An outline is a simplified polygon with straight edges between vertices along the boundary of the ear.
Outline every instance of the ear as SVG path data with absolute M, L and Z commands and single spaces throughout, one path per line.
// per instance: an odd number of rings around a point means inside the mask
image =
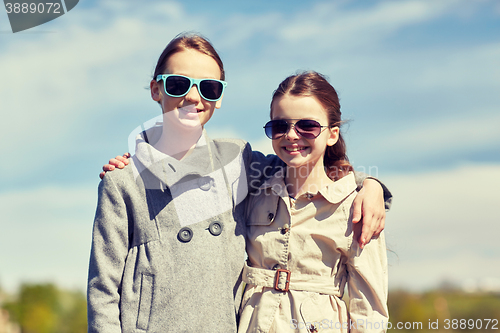
M 219 109 L 221 106 L 222 101 L 223 97 L 223 93 L 221 97 L 216 103 L 215 106 L 216 109 Z
M 339 136 L 339 128 L 340 127 L 336 126 L 329 129 L 329 137 L 327 140 L 327 144 L 328 146 L 332 146 L 336 144 L 338 140 Z
M 151 80 L 150 85 L 151 96 L 154 101 L 159 102 L 160 102 L 161 98 L 160 96 L 161 92 L 161 87 L 159 83 L 155 80 Z

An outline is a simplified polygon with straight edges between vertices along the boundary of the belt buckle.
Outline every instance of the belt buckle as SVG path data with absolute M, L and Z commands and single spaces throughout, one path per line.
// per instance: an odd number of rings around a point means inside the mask
M 274 289 L 279 291 L 283 291 L 285 292 L 289 291 L 289 285 L 290 281 L 291 271 L 284 269 L 277 269 L 276 273 Z M 279 283 L 280 273 L 282 273 L 282 272 L 287 274 L 286 280 L 285 287 L 284 289 L 279 288 Z

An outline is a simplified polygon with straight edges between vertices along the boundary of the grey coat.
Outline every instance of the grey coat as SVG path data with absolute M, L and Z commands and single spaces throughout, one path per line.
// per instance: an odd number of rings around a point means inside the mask
M 258 187 L 268 173 L 261 172 L 281 163 L 275 156 L 266 158 L 261 154 L 252 152 L 249 144 L 241 140 L 209 140 L 204 133 L 193 152 L 181 161 L 160 154 L 140 136 L 130 167 L 107 173 L 99 186 L 98 204 L 94 224 L 88 282 L 88 332 L 237 332 L 237 312 L 241 296 L 240 287 L 240 276 L 245 260 L 243 209 L 241 202 L 246 195 L 249 185 Z M 147 133 L 152 143 L 159 135 L 157 129 Z

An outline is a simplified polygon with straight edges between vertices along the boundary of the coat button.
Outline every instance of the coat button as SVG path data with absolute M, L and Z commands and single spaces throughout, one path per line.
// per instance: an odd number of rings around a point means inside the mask
M 198 182 L 199 188 L 205 191 L 209 191 L 212 186 L 213 180 L 209 177 L 202 177 L 198 179 Z
M 210 223 L 209 227 L 209 231 L 212 235 L 217 236 L 221 234 L 223 229 L 222 224 L 216 221 Z
M 273 220 L 274 216 L 274 214 L 273 213 L 269 213 L 268 216 L 268 218 L 271 222 Z
M 289 229 L 289 225 L 287 224 L 285 224 L 281 230 L 282 235 L 283 234 L 286 234 L 287 233 Z
M 188 242 L 192 239 L 193 235 L 193 234 L 192 230 L 188 227 L 183 227 L 178 233 L 177 238 L 178 236 L 179 241 L 184 242 Z
M 308 327 L 309 332 L 313 333 L 318 332 L 318 327 L 316 325 L 312 324 Z

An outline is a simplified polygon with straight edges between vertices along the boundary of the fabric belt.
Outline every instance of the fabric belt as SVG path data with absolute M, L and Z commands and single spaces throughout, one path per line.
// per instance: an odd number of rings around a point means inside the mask
M 272 288 L 279 291 L 285 291 L 292 290 L 316 292 L 319 293 L 342 297 L 342 294 L 337 286 L 334 285 L 334 277 L 328 276 L 322 276 L 306 274 L 302 274 L 282 269 L 274 270 L 251 267 L 245 263 L 242 276 L 242 280 L 247 284 Z

